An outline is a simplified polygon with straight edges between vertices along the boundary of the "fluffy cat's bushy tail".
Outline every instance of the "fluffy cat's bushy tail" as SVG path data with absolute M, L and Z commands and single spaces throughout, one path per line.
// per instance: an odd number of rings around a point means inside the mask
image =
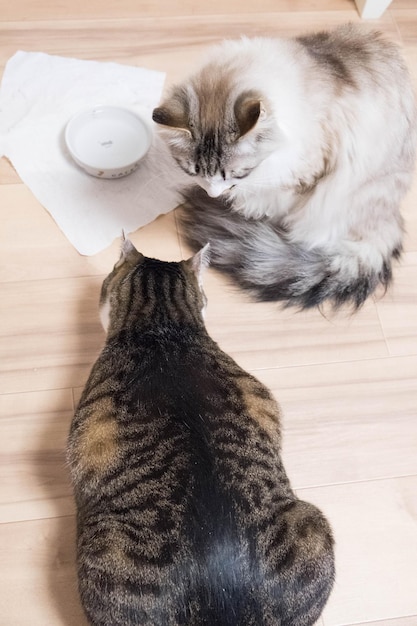
M 209 197 L 203 189 L 196 186 L 183 191 L 184 203 L 181 215 L 182 229 L 188 244 L 197 249 L 210 241 L 211 265 L 231 276 L 241 287 L 250 292 L 258 301 L 281 301 L 287 306 L 295 305 L 303 309 L 314 307 L 328 301 L 336 308 L 348 303 L 357 310 L 380 284 L 386 289 L 392 278 L 391 259 L 400 257 L 400 250 L 394 250 L 389 258 L 382 260 L 379 268 L 367 267 L 360 261 L 342 264 L 335 270 L 334 255 L 327 255 L 325 250 L 320 248 L 308 249 L 287 240 L 284 231 L 267 220 L 248 220 L 232 209 L 226 200 Z

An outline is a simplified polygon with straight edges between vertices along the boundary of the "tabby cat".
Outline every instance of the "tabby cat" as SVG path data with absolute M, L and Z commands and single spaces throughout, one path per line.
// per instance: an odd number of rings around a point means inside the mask
M 102 285 L 101 316 L 108 335 L 105 346 L 92 370 L 73 420 L 67 448 L 78 513 L 78 571 L 81 600 L 90 623 L 96 626 L 163 625 L 261 626 L 309 626 L 317 620 L 329 595 L 334 579 L 333 538 L 327 521 L 316 507 L 297 498 L 291 488 L 280 457 L 280 410 L 270 393 L 258 380 L 241 369 L 208 335 L 202 318 L 205 303 L 200 274 L 207 260 L 206 248 L 187 261 L 166 263 L 142 256 L 127 239 L 123 245 L 120 259 Z
M 328 301 L 337 307 L 346 302 L 358 308 L 379 284 L 386 288 L 392 279 L 392 261 L 401 255 L 404 224 L 398 207 L 411 182 L 414 165 L 417 127 L 416 108 L 409 75 L 396 45 L 375 32 L 353 24 L 292 39 L 245 38 L 224 42 L 207 55 L 204 66 L 183 83 L 175 87 L 153 114 L 177 164 L 196 184 L 185 191 L 184 229 L 190 244 L 197 248 L 210 240 L 213 265 L 230 274 L 238 283 L 261 300 L 279 300 L 305 308 Z

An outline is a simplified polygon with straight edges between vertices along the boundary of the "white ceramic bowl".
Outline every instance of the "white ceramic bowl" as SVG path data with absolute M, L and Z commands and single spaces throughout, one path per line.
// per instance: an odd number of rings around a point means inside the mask
M 152 129 L 149 123 L 135 112 L 129 109 L 115 106 L 98 106 L 94 108 L 80 113 L 71 118 L 65 129 L 65 140 L 69 151 L 75 162 L 89 174 L 101 178 L 119 178 L 127 175 L 134 171 L 148 151 L 152 142 Z

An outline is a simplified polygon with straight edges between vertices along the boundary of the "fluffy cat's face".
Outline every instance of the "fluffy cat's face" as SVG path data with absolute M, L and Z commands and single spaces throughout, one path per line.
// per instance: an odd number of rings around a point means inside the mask
M 220 77 L 215 82 L 207 76 L 201 76 L 199 80 L 184 86 L 174 88 L 170 97 L 153 112 L 153 120 L 159 124 L 172 155 L 181 169 L 190 176 L 190 181 L 197 183 L 212 197 L 216 197 L 228 190 L 241 184 L 274 149 L 276 128 L 271 115 L 267 111 L 267 106 L 259 94 L 253 91 L 245 91 L 237 94 L 236 89 L 228 85 L 226 80 Z
M 200 140 L 189 136 L 184 136 L 181 141 L 170 139 L 169 143 L 172 155 L 182 170 L 192 178 L 192 182 L 201 186 L 210 197 L 216 197 L 240 184 L 242 180 L 249 176 L 259 163 L 258 156 L 255 150 L 248 146 L 233 144 L 228 143 L 220 131 L 217 138 L 204 137 Z

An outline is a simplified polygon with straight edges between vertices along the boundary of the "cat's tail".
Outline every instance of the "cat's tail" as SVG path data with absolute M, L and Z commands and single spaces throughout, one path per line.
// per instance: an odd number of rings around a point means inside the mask
M 308 249 L 289 241 L 283 231 L 266 220 L 251 220 L 232 210 L 230 205 L 223 199 L 209 197 L 202 188 L 195 186 L 184 190 L 184 203 L 180 217 L 182 230 L 188 244 L 197 249 L 210 241 L 211 265 L 229 275 L 243 288 L 249 291 L 258 301 L 281 301 L 287 306 L 294 305 L 304 309 L 313 307 L 328 301 L 336 308 L 347 303 L 357 309 L 381 284 L 386 290 L 392 279 L 392 258 L 399 258 L 401 251 L 398 247 L 385 258 L 380 255 L 377 263 L 366 262 L 352 254 L 330 253 L 321 248 Z

